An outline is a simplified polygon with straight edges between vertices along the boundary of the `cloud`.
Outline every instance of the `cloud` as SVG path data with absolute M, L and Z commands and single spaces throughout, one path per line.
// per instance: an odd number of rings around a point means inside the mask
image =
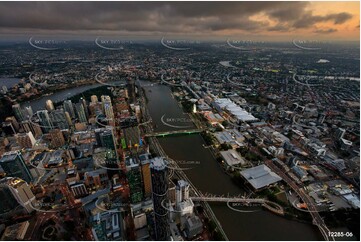
M 348 13 L 344 12 L 336 14 L 330 14 L 323 16 L 318 15 L 314 15 L 310 12 L 306 12 L 303 16 L 294 22 L 293 27 L 298 28 L 306 28 L 314 25 L 318 23 L 327 22 L 331 22 L 335 24 L 336 25 L 342 24 L 351 19 L 352 15 Z
M 337 25 L 343 24 L 352 18 L 352 14 L 345 12 L 336 13 L 320 16 L 306 9 L 310 6 L 310 2 L 3 2 L 0 11 L 0 29 L 12 32 L 21 32 L 25 30 L 42 32 L 47 31 L 53 32 L 86 31 L 97 31 L 143 33 L 195 33 L 215 33 L 225 31 L 239 31 L 249 33 L 256 33 L 262 31 L 280 32 L 291 31 L 303 28 L 315 28 L 316 23 L 331 22 Z
M 328 34 L 332 33 L 337 32 L 337 29 L 331 28 L 327 29 L 318 29 L 312 32 L 322 34 Z

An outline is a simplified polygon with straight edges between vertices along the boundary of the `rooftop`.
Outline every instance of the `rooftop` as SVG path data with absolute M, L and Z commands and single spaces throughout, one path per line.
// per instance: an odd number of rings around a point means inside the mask
M 279 176 L 270 170 L 270 168 L 265 165 L 262 165 L 254 167 L 241 171 L 240 174 L 256 189 L 260 189 L 277 182 L 282 180 Z

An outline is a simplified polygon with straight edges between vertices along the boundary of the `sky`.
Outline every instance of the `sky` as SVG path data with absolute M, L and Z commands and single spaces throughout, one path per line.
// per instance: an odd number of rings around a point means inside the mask
M 352 2 L 298 2 L 294 1 L 280 2 L 255 2 L 2 2 L 0 9 L 0 39 L 19 38 L 26 38 L 43 35 L 79 37 L 84 36 L 121 36 L 125 35 L 136 36 L 180 36 L 186 38 L 208 38 L 212 39 L 237 38 L 246 38 L 265 41 L 281 41 L 299 38 L 310 40 L 360 40 L 360 6 L 358 1 Z

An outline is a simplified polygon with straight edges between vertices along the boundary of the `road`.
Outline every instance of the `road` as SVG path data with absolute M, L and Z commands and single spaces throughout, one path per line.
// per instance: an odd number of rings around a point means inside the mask
M 325 239 L 325 240 L 329 241 L 330 240 L 335 240 L 334 238 L 330 236 L 330 232 L 331 232 L 327 227 L 323 219 L 317 211 L 317 209 L 315 205 L 303 188 L 301 188 L 290 178 L 281 170 L 275 165 L 273 163 L 271 160 L 267 160 L 266 159 L 265 164 L 269 167 L 287 183 L 296 194 L 302 199 L 304 203 L 306 203 L 308 209 L 313 219 L 313 224 L 317 226 Z

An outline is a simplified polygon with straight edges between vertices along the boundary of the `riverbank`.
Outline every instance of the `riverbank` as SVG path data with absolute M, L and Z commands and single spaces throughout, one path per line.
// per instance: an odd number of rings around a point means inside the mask
M 209 202 L 210 207 L 230 240 L 296 240 L 323 240 L 316 226 L 297 222 L 261 209 L 254 212 L 237 212 L 231 209 L 224 203 L 222 204 Z M 232 196 L 244 195 L 245 191 L 232 181 L 230 177 L 220 166 L 206 145 L 201 135 L 197 134 L 192 135 L 174 136 L 170 136 L 158 138 L 159 142 L 166 154 L 174 160 L 191 161 L 198 161 L 192 163 L 191 169 L 184 171 L 187 176 L 197 189 L 203 193 L 207 193 L 217 195 L 225 195 L 229 193 Z M 155 85 L 152 87 L 144 87 L 148 100 L 149 113 L 152 118 L 153 124 L 156 124 L 155 132 L 166 131 L 174 130 L 161 122 L 161 118 L 164 114 L 168 117 L 181 120 L 188 119 L 189 115 L 185 114 L 171 94 L 169 86 Z M 179 167 L 187 167 L 183 163 Z

